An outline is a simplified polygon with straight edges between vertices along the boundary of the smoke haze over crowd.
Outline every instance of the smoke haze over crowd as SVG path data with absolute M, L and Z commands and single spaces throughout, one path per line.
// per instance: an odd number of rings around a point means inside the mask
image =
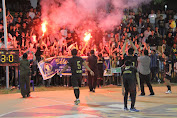
M 54 30 L 59 26 L 63 26 L 67 25 L 70 29 L 72 29 L 82 25 L 86 29 L 97 27 L 104 28 L 102 29 L 108 30 L 121 23 L 122 18 L 123 14 L 123 10 L 126 8 L 130 8 L 137 7 L 141 4 L 144 3 L 148 3 L 152 0 L 41 0 L 42 12 L 42 20 L 44 21 L 46 20 Z

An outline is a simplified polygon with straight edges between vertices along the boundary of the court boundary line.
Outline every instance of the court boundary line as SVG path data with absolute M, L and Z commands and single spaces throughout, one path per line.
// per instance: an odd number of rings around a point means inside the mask
M 78 107 L 87 108 L 86 106 L 74 105 L 74 103 L 72 104 L 73 103 L 68 103 L 56 100 L 53 100 L 48 98 L 40 97 L 32 96 L 32 97 L 40 99 L 45 99 L 51 101 L 61 103 L 59 104 L 55 104 L 57 105 L 61 105 L 62 102 L 62 104 L 68 106 L 66 105 L 70 106 L 74 106 Z M 15 110 L 2 114 L 0 114 L 0 117 L 2 117 L 9 114 L 20 111 L 31 109 L 43 107 L 52 106 L 56 106 L 54 105 L 43 105 L 45 106 L 40 106 L 27 108 Z

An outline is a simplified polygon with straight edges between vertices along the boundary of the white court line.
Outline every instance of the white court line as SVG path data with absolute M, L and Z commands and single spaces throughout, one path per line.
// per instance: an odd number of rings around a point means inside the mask
M 32 107 L 30 108 L 20 109 L 9 112 L 2 114 L 0 114 L 0 117 L 2 117 L 8 114 L 10 114 L 14 112 L 26 110 L 31 109 L 42 107 L 53 106 L 55 105 L 43 105 L 45 106 Z M 60 104 L 55 104 L 58 105 Z
M 14 112 L 26 110 L 31 109 L 43 107 L 52 106 L 61 105 L 61 103 L 64 105 L 66 105 L 77 106 L 73 104 L 75 103 L 71 104 L 73 103 L 67 103 L 60 101 L 50 99 L 46 98 L 41 98 L 43 97 L 39 98 L 41 97 L 35 97 L 39 99 L 44 99 L 56 102 L 60 103 L 60 104 L 52 105 L 48 105 L 33 107 L 29 108 L 21 109 L 16 110 L 2 114 L 0 114 L 0 117 L 2 117 L 8 114 L 10 114 Z M 80 107 L 86 108 L 88 107 L 82 106 L 76 105 Z M 36 96 L 31 96 L 34 97 Z
M 20 109 L 9 112 L 2 114 L 0 114 L 0 118 L 1 117 L 14 112 L 26 110 L 31 109 L 43 107 L 50 106 L 56 106 L 54 105 L 46 105 L 42 106 L 32 107 L 30 108 Z M 62 105 L 60 104 L 66 105 L 75 106 L 77 106 L 73 104 L 75 103 L 68 103 L 56 100 L 54 100 L 47 98 L 40 97 L 32 96 L 33 97 L 40 99 L 44 99 L 56 102 L 61 103 L 59 104 L 55 104 L 58 105 Z M 86 106 L 82 106 L 76 105 L 82 108 L 88 108 Z M 108 96 L 107 97 L 110 97 L 110 95 Z M 105 95 L 106 96 L 106 94 L 102 94 Z M 111 96 L 112 96 L 113 95 L 111 95 Z
M 0 114 L 0 117 L 7 115 L 6 115 L 14 112 L 17 112 L 17 111 L 23 111 L 23 110 L 34 109 L 34 108 L 47 107 L 47 106 L 54 106 L 54 105 L 44 105 L 44 106 L 30 107 L 30 108 L 25 108 L 25 109 L 18 109 L 18 110 L 14 110 L 15 111 L 7 112 L 8 113 Z M 52 100 L 51 101 L 59 102 L 60 104 L 56 104 L 56 105 L 61 105 L 61 103 L 63 104 L 66 104 L 67 105 L 67 103 L 61 102 L 60 101 Z M 45 98 L 39 98 L 39 99 L 45 99 Z M 49 98 L 48 100 L 50 100 Z M 47 99 L 47 98 L 46 99 Z

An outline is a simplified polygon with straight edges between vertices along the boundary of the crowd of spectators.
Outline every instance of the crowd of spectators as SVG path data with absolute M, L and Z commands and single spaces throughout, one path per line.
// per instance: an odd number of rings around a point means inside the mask
M 163 59 L 158 55 L 164 50 L 171 52 L 171 57 L 173 60 L 173 69 L 176 73 L 177 69 L 177 63 L 176 65 L 177 56 L 177 30 L 176 26 L 177 14 L 174 10 L 168 10 L 164 11 L 160 10 L 154 11 L 152 9 L 150 13 L 142 12 L 140 9 L 137 13 L 132 10 L 124 14 L 121 24 L 116 27 L 110 31 L 105 31 L 101 28 L 98 28 L 90 30 L 92 37 L 89 42 L 86 43 L 83 39 L 83 37 L 80 37 L 79 33 L 74 30 L 70 30 L 67 26 L 63 26 L 58 28 L 55 33 L 51 33 L 50 29 L 43 35 L 41 28 L 42 21 L 41 16 L 40 10 L 30 8 L 28 12 L 21 11 L 19 12 L 15 12 L 12 16 L 11 11 L 7 11 L 8 42 L 8 48 L 15 48 L 19 49 L 20 56 L 28 50 L 34 52 L 36 55 L 37 62 L 33 64 L 35 69 L 33 68 L 32 79 L 36 79 L 34 84 L 38 85 L 41 84 L 39 77 L 40 75 L 37 69 L 36 63 L 47 58 L 57 56 L 70 56 L 70 50 L 73 46 L 77 48 L 80 56 L 85 56 L 89 55 L 90 50 L 94 49 L 97 55 L 100 53 L 102 53 L 104 57 L 110 57 L 112 66 L 117 67 L 122 66 L 123 62 L 122 48 L 125 40 L 128 39 L 132 41 L 139 51 L 139 55 L 141 55 L 142 50 L 146 49 L 150 52 L 151 62 L 152 75 L 155 80 L 159 79 L 155 76 L 159 69 L 163 70 Z M 0 9 L 0 39 L 0 48 L 4 48 L 3 26 L 2 13 L 2 9 Z M 57 85 L 64 85 L 56 74 L 52 80 L 53 82 L 50 84 Z M 1 73 L 0 81 L 2 85 L 5 71 L 4 67 L 0 67 Z M 27 59 L 32 59 L 34 55 L 29 54 Z M 126 51 L 131 46 L 126 44 Z M 12 74 L 15 67 L 10 67 Z M 14 80 L 13 75 L 10 79 Z M 81 29 L 83 27 L 78 27 Z

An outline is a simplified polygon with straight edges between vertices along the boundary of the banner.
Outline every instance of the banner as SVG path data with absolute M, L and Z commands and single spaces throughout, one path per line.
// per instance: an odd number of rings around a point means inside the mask
M 44 61 L 40 61 L 38 64 L 38 67 L 42 75 L 43 79 L 44 80 L 52 78 L 56 73 L 61 71 L 68 62 L 69 59 L 73 57 L 69 56 L 71 57 L 57 56 L 59 57 L 55 57 L 47 58 L 44 63 Z M 71 75 L 71 69 L 70 67 L 63 73 L 61 74 L 63 75 Z M 112 68 L 111 67 L 110 63 L 110 59 L 109 58 L 105 58 L 106 64 L 107 62 L 108 69 Z M 83 65 L 83 76 L 86 76 L 87 75 L 85 67 Z M 86 62 L 87 57 L 88 56 L 82 56 L 82 57 Z M 106 74 L 103 76 L 109 76 L 108 74 L 106 75 Z
M 116 67 L 118 68 L 111 68 L 111 72 L 114 73 L 121 73 L 121 67 Z

